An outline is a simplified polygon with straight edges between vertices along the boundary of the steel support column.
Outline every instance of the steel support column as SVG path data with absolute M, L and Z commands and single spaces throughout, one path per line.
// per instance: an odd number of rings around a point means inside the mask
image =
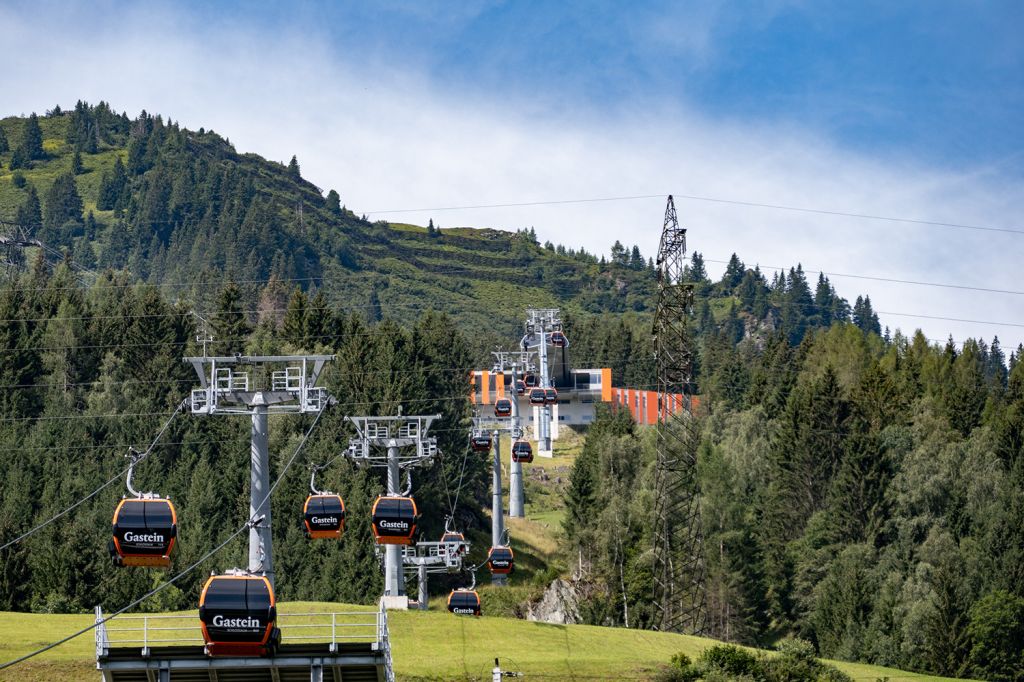
M 511 459 L 511 447 L 515 440 L 513 436 L 510 440 L 510 474 L 509 517 L 520 518 L 525 517 L 524 506 L 524 487 L 522 463 Z M 514 426 L 519 426 L 519 397 L 514 390 L 518 376 L 515 366 L 513 366 L 512 377 L 512 422 Z
M 493 468 L 492 483 L 492 547 L 501 545 L 504 534 L 504 526 L 502 496 L 502 482 L 500 452 L 500 439 L 498 431 L 494 431 L 492 440 Z M 505 575 L 492 574 L 492 584 L 505 585 L 507 581 Z
M 270 481 L 268 435 L 268 415 L 266 405 L 255 405 L 252 412 L 251 421 L 250 518 L 263 518 L 259 523 L 250 528 L 248 567 L 251 572 L 264 572 L 273 587 L 274 577 L 272 554 L 271 509 L 269 497 Z
M 405 594 L 403 561 L 402 560 L 402 545 L 385 545 L 385 596 L 401 596 Z M 388 445 L 387 482 L 388 496 L 400 495 L 400 476 L 399 449 L 397 445 Z

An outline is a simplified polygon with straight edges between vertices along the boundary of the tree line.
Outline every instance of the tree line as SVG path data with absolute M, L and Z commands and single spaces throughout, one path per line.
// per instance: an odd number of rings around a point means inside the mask
M 694 320 L 698 360 L 694 388 L 701 396 L 698 468 L 706 569 L 708 635 L 736 642 L 763 646 L 788 633 L 811 641 L 821 655 L 949 675 L 1018 681 L 1024 666 L 1024 347 L 1005 354 L 998 339 L 932 344 L 921 334 L 881 333 L 865 298 L 856 314 L 821 284 L 811 296 L 798 267 L 768 283 L 755 270 L 732 268 L 719 283 L 697 282 L 698 288 L 731 290 L 740 302 L 718 319 L 698 313 Z M 646 627 L 653 625 L 650 520 L 656 439 L 650 429 L 635 426 L 625 412 L 606 412 L 590 429 L 566 490 L 568 560 L 595 593 L 583 607 L 588 622 Z M 746 313 L 774 300 L 781 317 L 774 327 Z M 786 316 L 785 302 L 801 302 L 802 319 Z

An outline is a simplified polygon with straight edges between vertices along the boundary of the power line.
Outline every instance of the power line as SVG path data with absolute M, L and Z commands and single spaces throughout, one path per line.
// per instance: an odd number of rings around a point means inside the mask
M 1016 234 L 1024 234 L 1024 230 L 1007 228 L 879 215 L 874 214 L 766 203 L 724 198 L 670 193 L 641 195 L 540 201 L 518 202 L 472 205 L 410 208 L 370 211 L 365 215 L 405 213 L 436 211 L 448 211 L 538 206 L 656 199 L 662 199 L 669 194 L 677 199 L 796 212 L 911 224 Z
M 168 580 L 126 606 L 85 628 L 34 651 L 12 660 L 0 664 L 0 670 L 13 666 L 59 646 L 106 623 L 134 607 L 168 587 L 203 563 L 207 559 L 219 551 L 245 530 L 259 521 L 251 516 L 247 521 L 232 533 L 222 543 L 205 554 L 192 564 Z M 282 481 L 285 475 L 307 442 L 309 437 L 328 405 L 326 403 L 317 414 L 311 425 L 263 499 L 255 508 L 260 509 L 266 503 Z
M 990 293 L 997 293 L 1017 295 L 1024 295 L 1024 291 L 998 289 L 964 285 L 918 281 L 894 278 L 844 273 L 806 269 L 805 273 L 821 274 L 827 277 L 841 277 L 912 285 L 969 290 Z M 773 270 L 786 271 L 787 267 L 763 264 L 764 268 Z M 727 264 L 731 261 L 708 258 L 704 258 L 705 261 L 722 264 Z M 759 263 L 755 263 L 759 268 L 763 265 Z
M 97 349 L 122 348 L 146 348 L 187 346 L 192 340 L 191 339 L 153 342 L 131 343 L 86 344 L 70 346 L 35 346 L 32 350 L 43 351 Z M 1024 327 L 1024 323 L 1000 321 L 969 319 L 916 313 L 875 310 L 876 314 L 944 321 L 1012 327 Z M 306 340 L 313 341 L 328 339 L 369 337 L 373 335 L 373 330 L 357 335 L 350 335 L 343 333 L 333 333 L 309 336 Z M 782 302 L 768 304 L 772 307 L 781 308 L 788 306 L 809 309 L 815 309 L 815 303 Z M 243 343 L 248 340 L 247 336 L 238 338 L 216 339 L 217 343 Z M 0 348 L 0 353 L 25 351 L 23 347 Z

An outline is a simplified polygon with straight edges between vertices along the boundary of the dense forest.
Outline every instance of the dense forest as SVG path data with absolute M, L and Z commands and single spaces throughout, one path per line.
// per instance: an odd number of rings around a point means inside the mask
M 195 344 L 196 319 L 186 309 L 167 301 L 153 286 L 131 286 L 125 277 L 109 275 L 84 290 L 64 265 L 51 275 L 41 259 L 23 279 L 0 288 L 0 454 L 0 538 L 6 541 L 76 501 L 122 470 L 129 445 L 144 449 L 198 379 L 181 357 L 203 353 Z M 281 598 L 367 602 L 380 592 L 381 580 L 369 530 L 369 505 L 384 486 L 377 470 L 356 469 L 338 455 L 348 438 L 343 415 L 369 412 L 443 415 L 433 432 L 446 456 L 416 478 L 416 497 L 425 513 L 421 523 L 425 536 L 440 535 L 450 509 L 448 495 L 465 467 L 458 519 L 461 526 L 483 525 L 479 516 L 486 499 L 486 461 L 466 457 L 469 350 L 464 336 L 442 315 L 428 312 L 409 328 L 386 320 L 371 327 L 361 317 L 293 306 L 278 328 L 271 321 L 252 325 L 240 306 L 238 288 L 230 284 L 220 291 L 210 323 L 219 349 L 269 354 L 306 350 L 337 353 L 336 360 L 327 366 L 323 383 L 339 402 L 322 416 L 298 466 L 290 469 L 275 497 L 275 549 Z M 195 417 L 178 415 L 136 475 L 136 484 L 172 497 L 179 509 L 180 536 L 175 566 L 187 566 L 238 528 L 248 515 L 249 420 L 232 417 Z M 114 504 L 124 492 L 123 478 L 85 506 L 2 553 L 0 584 L 0 609 L 83 612 L 98 603 L 127 604 L 164 575 L 115 569 L 105 552 Z M 348 531 L 340 549 L 306 541 L 301 530 L 301 508 L 308 490 L 309 466 L 334 460 L 318 481 L 325 487 L 344 491 L 349 511 Z M 278 470 L 294 449 L 311 418 L 271 417 L 271 460 Z M 195 603 L 203 572 L 193 572 L 148 607 L 185 608 Z M 231 567 L 244 553 L 244 534 L 212 559 L 207 569 Z
M 10 252 L 0 298 L 0 544 L 71 504 L 123 469 L 128 446 L 145 447 L 197 380 L 181 356 L 203 353 L 196 337 L 212 336 L 213 353 L 331 352 L 324 383 L 340 403 L 325 414 L 300 462 L 284 479 L 274 509 L 299 509 L 307 491 L 309 464 L 331 461 L 347 438 L 345 413 L 438 413 L 442 460 L 415 481 L 426 536 L 439 535 L 459 471 L 466 466 L 456 517 L 466 530 L 487 526 L 488 463 L 467 455 L 468 371 L 486 364 L 495 345 L 513 343 L 526 305 L 561 307 L 576 366 L 611 367 L 615 385 L 651 388 L 655 378 L 650 332 L 656 282 L 650 258 L 616 241 L 607 257 L 537 240 L 535 233 L 371 222 L 302 178 L 297 158 L 286 164 L 237 153 L 226 138 L 144 113 L 132 120 L 107 106 L 80 103 L 72 110 L 0 120 L 0 219 L 22 224 L 44 247 Z M 686 269 L 697 296 L 691 325 L 697 353 L 692 391 L 701 395 L 699 465 L 710 635 L 733 642 L 767 645 L 789 634 L 808 639 L 822 655 L 986 679 L 1021 680 L 1024 646 L 1024 347 L 1005 354 L 997 340 L 941 343 L 883 328 L 867 297 L 845 300 L 822 275 L 812 285 L 801 266 L 767 274 L 733 256 L 720 280 L 712 281 L 699 252 Z M 588 623 L 650 627 L 653 433 L 608 410 L 589 430 L 567 486 L 564 561 L 578 576 Z M 161 579 L 162 572 L 117 571 L 104 553 L 119 482 L 57 523 L 0 553 L 0 609 L 59 612 L 129 602 Z M 137 475 L 138 484 L 173 497 L 181 510 L 178 565 L 186 566 L 235 530 L 247 514 L 248 423 L 242 418 L 178 416 Z M 274 530 L 280 598 L 367 602 L 379 593 L 381 580 L 368 529 L 368 505 L 384 485 L 378 471 L 353 468 L 341 458 L 324 475 L 322 485 L 344 492 L 350 521 L 340 548 L 305 542 L 296 515 L 276 511 Z M 311 418 L 274 417 L 270 448 L 279 467 L 294 449 Z M 195 603 L 199 572 L 167 590 L 145 608 L 185 608 Z M 226 569 L 243 555 L 244 538 L 237 538 L 208 567 Z
M 932 344 L 920 333 L 879 336 L 876 319 L 845 321 L 794 335 L 784 324 L 765 340 L 743 332 L 734 308 L 719 321 L 700 321 L 698 386 L 702 401 L 698 470 L 707 575 L 707 625 L 710 636 L 748 644 L 767 644 L 788 633 L 809 639 L 823 656 L 992 680 L 1020 680 L 1024 670 L 1024 349 L 1019 347 L 1007 358 L 997 341 Z M 587 593 L 583 611 L 587 622 L 642 627 L 651 624 L 652 567 L 650 524 L 655 439 L 650 431 L 635 426 L 626 413 L 607 413 L 589 429 L 582 455 L 575 462 L 567 495 L 569 556 Z M 742 286 L 727 277 L 713 287 Z

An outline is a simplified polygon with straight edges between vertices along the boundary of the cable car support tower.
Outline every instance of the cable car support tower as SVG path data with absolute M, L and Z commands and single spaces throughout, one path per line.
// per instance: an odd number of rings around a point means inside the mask
M 559 309 L 542 309 L 528 308 L 527 312 L 526 331 L 521 343 L 523 350 L 535 349 L 540 376 L 540 387 L 545 389 L 554 388 L 548 361 L 548 346 L 551 342 L 551 332 L 562 331 Z M 545 405 L 536 409 L 535 432 L 538 445 L 538 455 L 549 458 L 553 456 L 551 440 L 551 425 L 553 412 L 557 416 L 554 406 Z
M 438 453 L 437 438 L 426 436 L 432 424 L 441 415 L 402 416 L 399 412 L 399 416 L 359 416 L 345 418 L 355 426 L 357 435 L 350 440 L 347 456 L 358 464 L 387 468 L 387 496 L 408 495 L 411 490 L 411 469 L 429 465 Z M 409 601 L 406 593 L 404 576 L 405 554 L 402 546 L 389 544 L 385 546 L 384 563 L 385 580 L 383 602 L 386 608 L 408 609 Z M 404 491 L 400 488 L 401 469 L 406 469 L 408 480 L 408 490 Z M 425 590 L 425 573 L 420 573 Z M 381 448 L 386 450 L 385 454 L 380 453 Z
M 672 197 L 669 195 L 657 259 L 658 299 L 653 328 L 658 390 L 657 454 L 655 471 L 654 550 L 654 603 L 657 610 L 657 629 L 700 635 L 706 626 L 704 554 L 696 466 L 699 435 L 692 415 L 689 395 L 693 361 L 693 347 L 687 323 L 693 306 L 693 285 L 684 281 L 686 230 L 679 226 Z M 683 405 L 676 404 L 681 394 Z
M 194 367 L 201 386 L 191 392 L 190 408 L 193 415 L 229 414 L 251 416 L 250 518 L 260 520 L 249 528 L 248 570 L 252 573 L 264 573 L 273 587 L 274 583 L 271 520 L 268 432 L 268 415 L 273 414 L 304 414 L 320 412 L 331 399 L 324 388 L 315 386 L 325 365 L 334 355 L 252 356 L 237 355 L 220 357 L 187 357 L 183 360 Z M 261 387 L 256 386 L 257 378 L 270 381 Z M 270 369 L 269 377 L 264 370 L 269 366 L 284 367 L 280 369 Z M 238 371 L 249 367 L 260 371 Z
M 512 410 L 510 431 L 515 439 L 517 433 L 521 434 L 519 407 L 519 397 L 516 393 L 516 384 L 526 373 L 535 372 L 536 368 L 533 358 L 533 353 L 528 351 L 497 351 L 492 353 L 495 359 L 493 371 L 502 381 L 506 371 L 511 372 Z M 510 456 L 509 485 L 509 516 L 513 518 L 524 518 L 525 498 L 522 463 Z M 499 470 L 496 489 L 499 495 L 498 508 L 500 513 L 500 461 L 498 465 Z M 493 540 L 500 540 L 500 532 Z

